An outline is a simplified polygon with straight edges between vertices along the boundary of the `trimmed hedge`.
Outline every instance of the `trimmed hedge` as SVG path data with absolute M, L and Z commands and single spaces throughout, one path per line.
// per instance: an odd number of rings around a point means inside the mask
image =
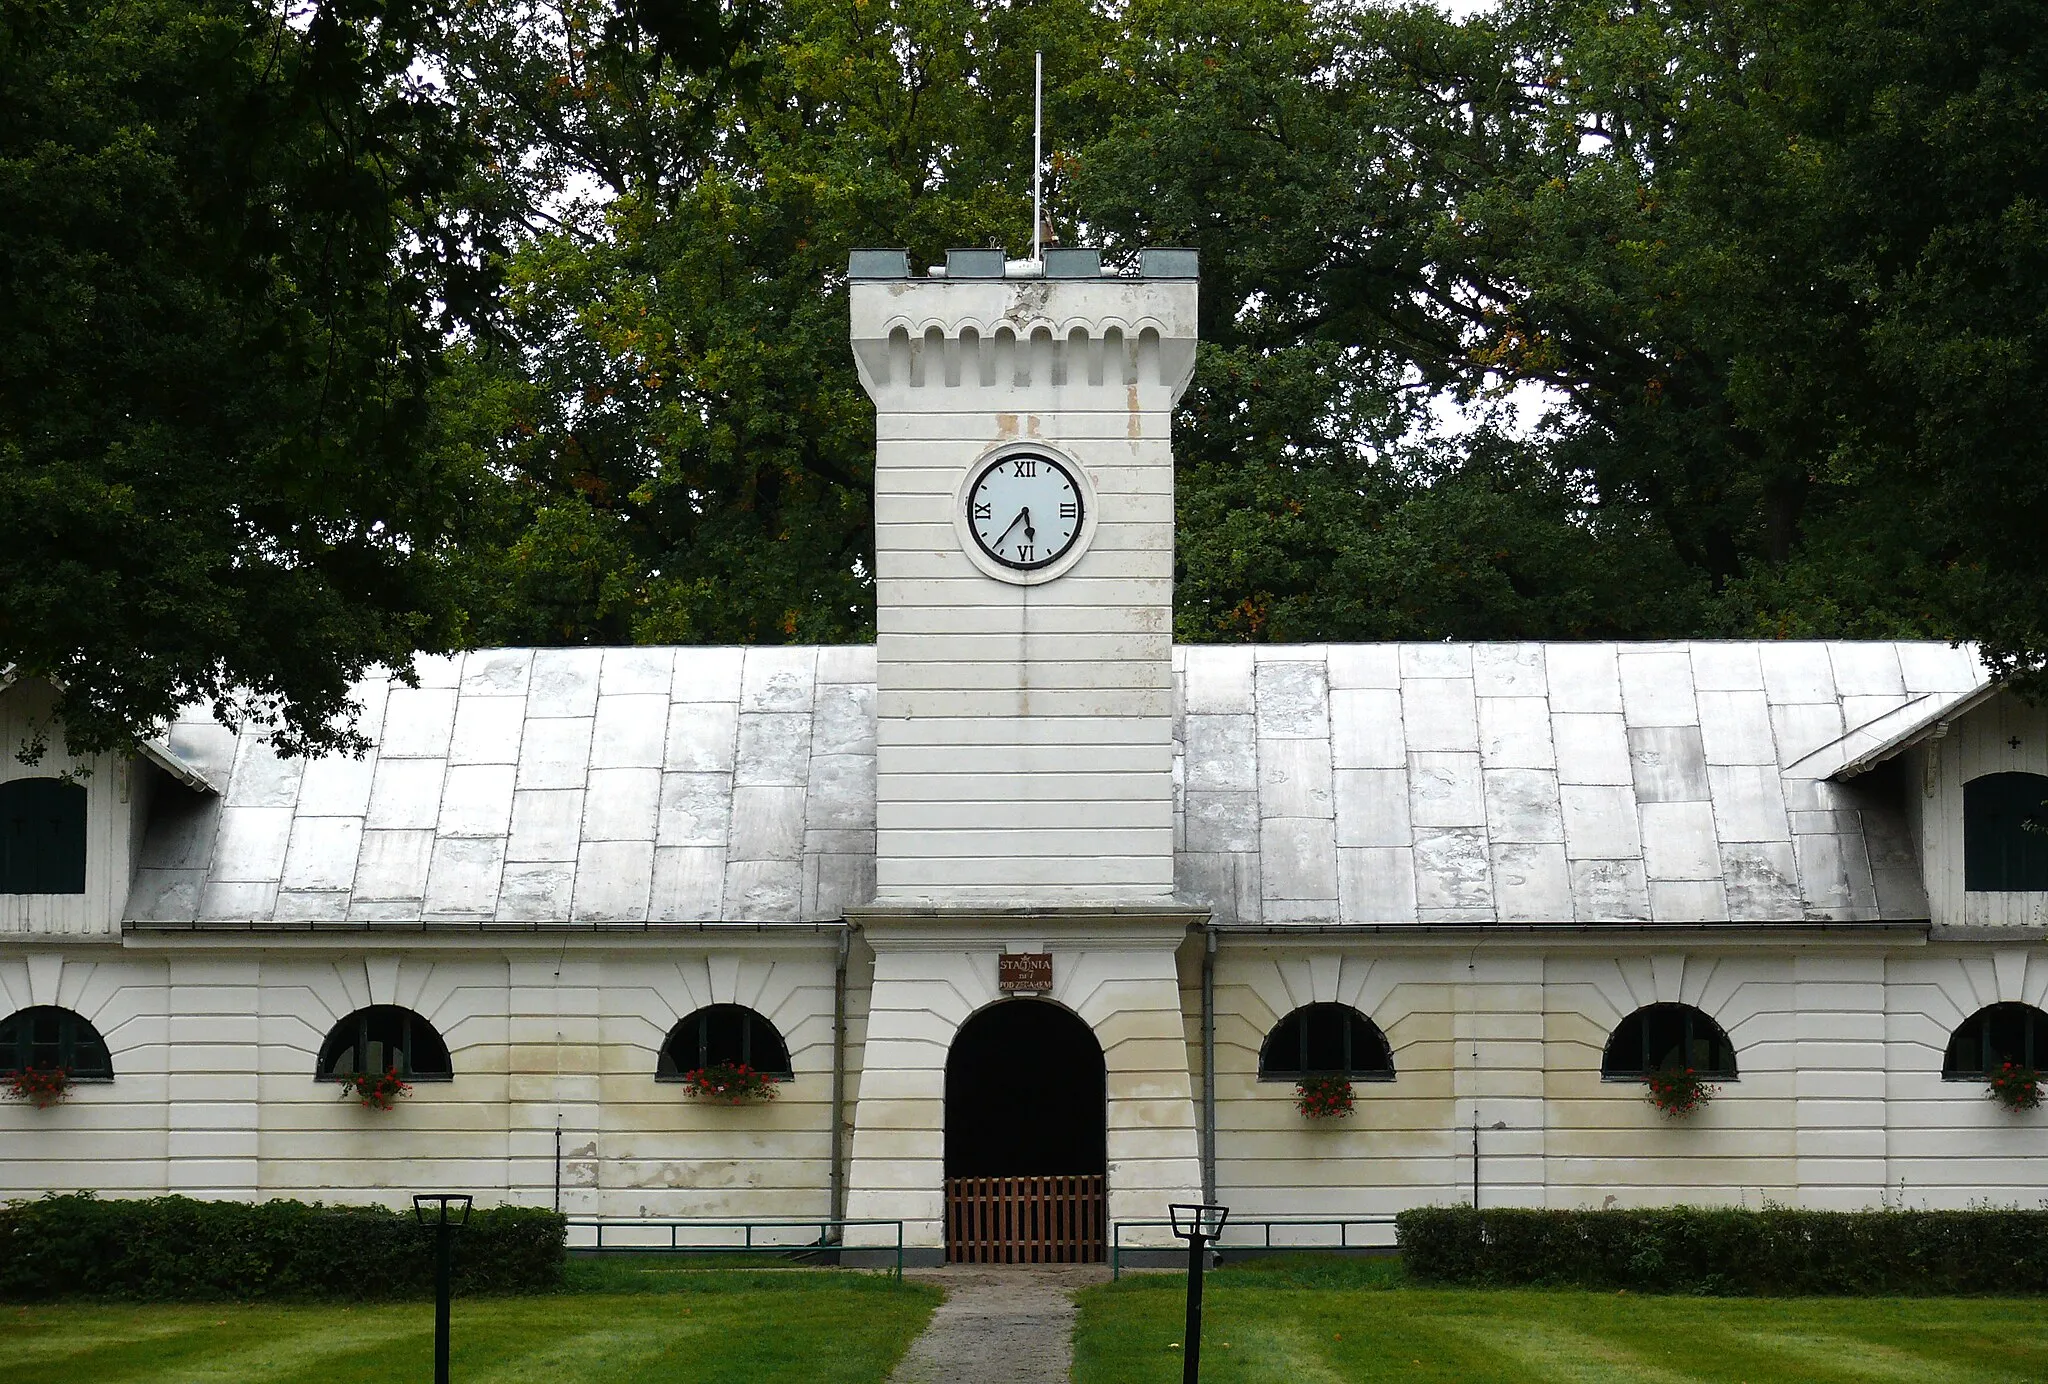
M 1407 1275 L 1416 1282 L 1478 1286 L 1564 1286 L 1637 1292 L 1742 1295 L 2014 1295 L 2048 1292 L 2048 1211 L 2001 1210 L 1828 1212 L 1770 1208 L 1759 1211 L 1678 1207 L 1664 1209 L 1560 1211 L 1452 1207 L 1411 1210 L 1397 1216 L 1397 1235 Z
M 173 1196 L 141 1200 L 103 1200 L 87 1192 L 0 1206 L 0 1301 L 27 1301 L 74 1295 L 189 1300 L 283 1297 L 353 1300 L 427 1296 L 433 1292 L 432 1234 L 420 1226 L 411 1210 L 309 1204 L 285 1200 L 256 1203 L 202 1201 Z M 565 1218 L 551 1211 L 505 1207 L 475 1210 L 452 1242 L 453 1283 L 458 1294 L 546 1292 L 561 1287 L 566 1256 Z

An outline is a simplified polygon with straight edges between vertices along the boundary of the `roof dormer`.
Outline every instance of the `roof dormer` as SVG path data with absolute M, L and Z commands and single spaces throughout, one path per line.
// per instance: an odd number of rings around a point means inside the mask
M 39 733 L 51 742 L 35 764 L 26 764 L 13 752 L 0 761 L 0 930 L 13 934 L 117 939 L 153 795 L 163 789 L 183 797 L 211 797 L 217 789 L 204 770 L 163 739 L 146 743 L 136 757 L 111 754 L 75 756 L 66 750 L 52 720 L 57 690 L 41 680 L 23 680 L 0 687 L 0 735 L 11 749 L 35 742 Z

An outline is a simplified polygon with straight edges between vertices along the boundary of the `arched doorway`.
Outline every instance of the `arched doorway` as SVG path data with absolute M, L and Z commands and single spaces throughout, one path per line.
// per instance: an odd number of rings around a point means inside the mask
M 958 1030 L 949 1052 L 946 1083 L 945 1161 L 949 1260 L 968 1262 L 1095 1262 L 1103 1258 L 1106 1197 L 1106 1070 L 1102 1049 L 1084 1021 L 1049 1001 L 1016 999 L 993 1004 L 974 1015 Z

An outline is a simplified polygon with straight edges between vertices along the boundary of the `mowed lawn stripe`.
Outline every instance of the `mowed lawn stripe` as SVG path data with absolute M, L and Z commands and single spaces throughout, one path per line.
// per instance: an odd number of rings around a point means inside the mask
M 1255 1265 L 1215 1273 L 1207 1296 L 1203 1375 L 1214 1384 L 1305 1384 L 1404 1381 L 1420 1384 L 1802 1384 L 2016 1384 L 2048 1378 L 2048 1314 L 2034 1301 L 1959 1299 L 1716 1299 L 1560 1291 L 1445 1291 L 1390 1287 L 1399 1271 L 1388 1266 L 1347 1271 L 1262 1269 Z M 1081 1294 L 1075 1384 L 1170 1384 L 1179 1378 L 1183 1278 L 1143 1277 Z
M 401 1308 L 371 1309 L 253 1307 L 227 1304 L 119 1306 L 71 1304 L 33 1308 L 0 1343 L 0 1372 L 13 1384 L 59 1384 L 87 1380 L 118 1384 L 133 1380 L 159 1384 L 233 1384 L 251 1380 L 346 1379 L 352 1374 L 341 1369 L 348 1357 L 365 1354 L 382 1357 L 398 1337 L 424 1337 L 431 1360 L 431 1315 L 398 1317 Z
M 1817 1378 L 1838 1378 L 1886 1384 L 2029 1384 L 2041 1375 L 1991 1363 L 1975 1364 L 1943 1356 L 1964 1349 L 1981 1358 L 1995 1353 L 1981 1337 L 1962 1344 L 1955 1333 L 1943 1333 L 1947 1342 L 1925 1341 L 1916 1349 L 1833 1333 L 1818 1332 L 1742 1333 L 1755 1350 L 1773 1355 Z
M 939 1294 L 921 1285 L 898 1285 L 847 1275 L 800 1271 L 762 1275 L 676 1275 L 672 1291 L 639 1291 L 457 1300 L 454 1319 L 454 1372 L 473 1384 L 878 1384 L 928 1319 Z M 407 1302 L 365 1305 L 202 1305 L 67 1303 L 5 1309 L 0 1337 L 0 1378 L 11 1384 L 377 1384 L 431 1375 L 432 1304 Z

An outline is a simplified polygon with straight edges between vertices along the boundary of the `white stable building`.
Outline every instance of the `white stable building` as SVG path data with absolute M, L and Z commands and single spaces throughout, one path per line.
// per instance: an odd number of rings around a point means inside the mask
M 943 275 L 912 276 L 900 251 L 854 255 L 851 344 L 877 411 L 876 647 L 503 649 L 419 662 L 419 686 L 361 686 L 370 756 L 295 761 L 194 713 L 132 761 L 0 763 L 0 1071 L 63 1065 L 74 1083 L 61 1105 L 0 1104 L 0 1198 L 54 1190 L 393 1201 L 426 1186 L 589 1215 L 902 1218 L 921 1257 L 937 1257 L 991 1186 L 1053 1206 L 1085 1255 L 1109 1220 L 1149 1219 L 1207 1192 L 1242 1216 L 1377 1214 L 1421 1204 L 2033 1205 L 2048 1193 L 2047 1114 L 2010 1114 L 1984 1098 L 1988 1065 L 2048 1062 L 2048 813 L 2048 716 L 1993 687 L 1969 649 L 1886 643 L 1173 646 L 1173 407 L 1194 365 L 1197 287 L 1192 253 L 1149 251 L 1136 275 L 1104 275 L 1091 251 L 1055 251 L 1023 277 L 996 252 L 954 252 Z M 691 1099 L 677 1078 L 712 1061 L 784 1074 L 773 1101 L 730 1108 Z M 1717 1097 L 1686 1119 L 1660 1116 L 1636 1077 L 1675 1060 L 1716 1074 Z M 400 1065 L 414 1088 L 388 1112 L 337 1099 L 337 1073 Z M 1349 1118 L 1306 1119 L 1294 1104 L 1303 1073 L 1355 1081 Z M 49 695 L 24 683 L 0 693 L 0 731 L 17 743 Z

